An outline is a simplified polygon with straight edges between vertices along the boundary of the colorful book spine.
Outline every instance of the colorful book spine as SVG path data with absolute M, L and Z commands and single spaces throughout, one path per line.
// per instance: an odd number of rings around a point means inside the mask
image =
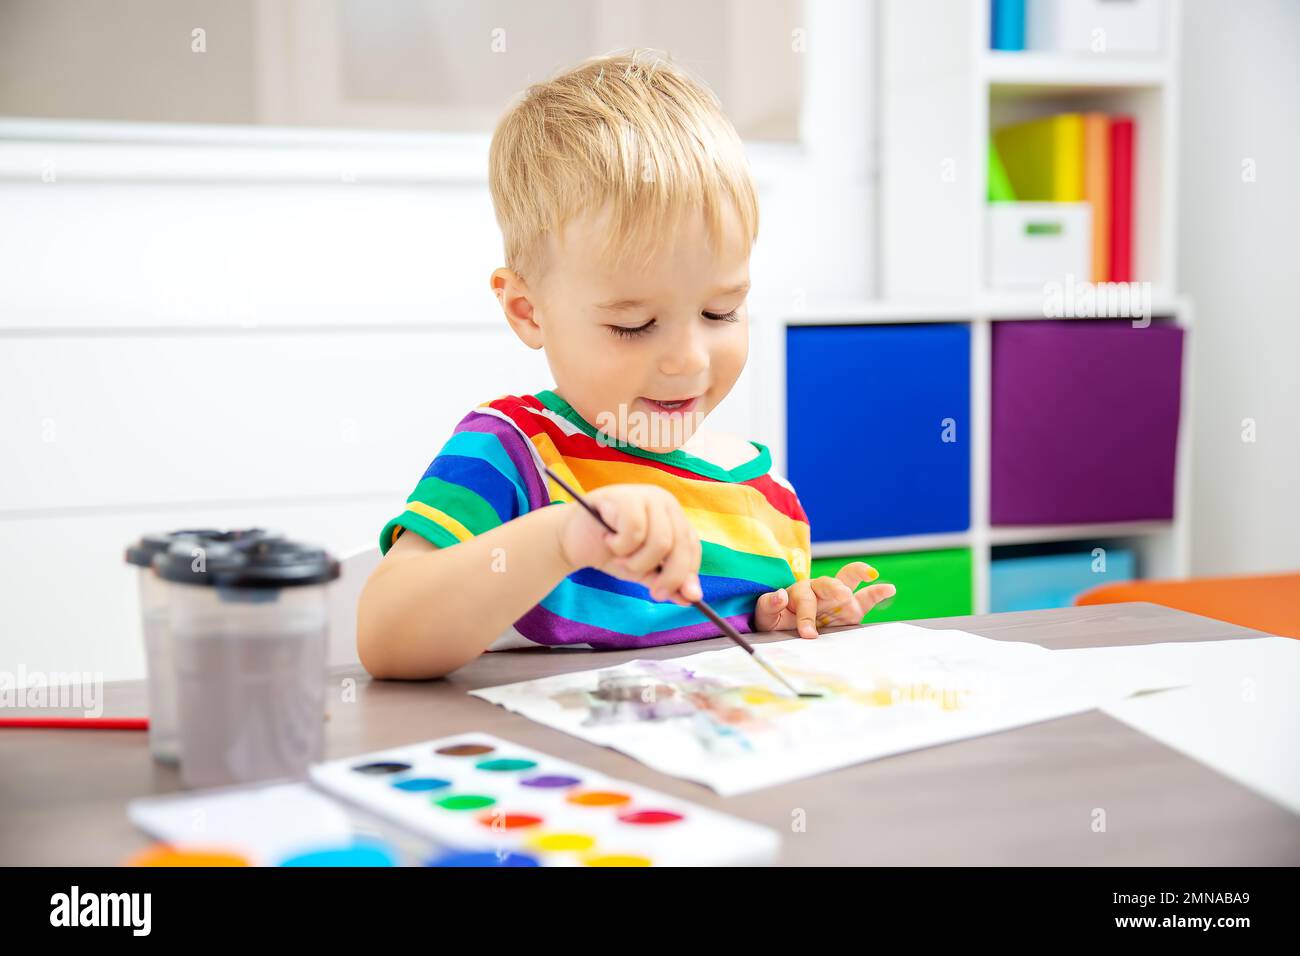
M 1015 193 L 994 143 L 990 141 L 988 151 L 988 185 L 987 198 L 989 202 L 1015 202 L 1017 197 Z
M 1065 113 L 1003 127 L 994 132 L 994 141 L 1018 201 L 1081 202 L 1084 198 L 1084 145 L 1083 116 L 1077 113 Z
M 1102 113 L 1088 113 L 1083 116 L 1084 168 L 1084 199 L 1090 203 L 1092 218 L 1092 282 L 1108 282 L 1111 276 L 1111 169 L 1110 117 Z
M 995 50 L 1020 51 L 1025 49 L 1025 0 L 991 0 L 991 48 Z
M 1135 128 L 1133 117 L 1128 116 L 1112 117 L 1110 129 L 1111 183 L 1110 262 L 1110 280 L 1116 282 L 1134 282 L 1132 233 L 1133 229 Z

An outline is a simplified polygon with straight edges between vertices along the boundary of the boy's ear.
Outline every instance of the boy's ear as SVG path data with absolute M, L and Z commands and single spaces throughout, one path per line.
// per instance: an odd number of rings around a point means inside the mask
M 501 304 L 505 317 L 518 337 L 530 348 L 539 349 L 543 347 L 542 331 L 535 318 L 531 294 L 523 278 L 513 270 L 503 267 L 494 271 L 491 276 L 491 288 Z

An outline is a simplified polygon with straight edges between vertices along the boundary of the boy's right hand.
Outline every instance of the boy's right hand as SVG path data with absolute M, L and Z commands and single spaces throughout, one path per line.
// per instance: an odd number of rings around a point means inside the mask
M 559 541 L 562 553 L 573 567 L 592 567 L 618 578 L 644 584 L 656 601 L 669 600 L 684 605 L 703 598 L 698 576 L 701 559 L 700 540 L 676 498 L 664 489 L 651 484 L 620 484 L 601 487 L 583 495 L 617 533 L 611 533 L 578 503 L 573 503 L 567 520 L 561 526 Z

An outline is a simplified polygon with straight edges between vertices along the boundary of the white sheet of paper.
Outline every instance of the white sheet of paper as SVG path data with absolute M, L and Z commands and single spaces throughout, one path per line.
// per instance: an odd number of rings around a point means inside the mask
M 1144 668 L 1108 669 L 1028 643 L 992 640 L 957 630 L 939 631 L 902 623 L 889 623 L 848 630 L 814 640 L 795 639 L 761 645 L 761 652 L 802 689 L 822 689 L 828 696 L 819 700 L 795 700 L 738 646 L 664 661 L 637 660 L 615 667 L 562 675 L 475 691 L 473 695 L 594 743 L 614 748 L 664 773 L 703 783 L 724 796 L 747 792 L 896 753 L 990 733 L 1087 710 L 1140 691 L 1179 686 L 1181 677 Z
M 270 865 L 301 850 L 316 849 L 325 844 L 346 844 L 355 834 L 354 824 L 339 803 L 302 782 L 287 782 L 261 786 L 236 787 L 136 799 L 128 802 L 128 816 L 131 822 L 156 838 L 179 848 L 218 848 L 237 851 L 256 865 Z
M 1102 711 L 1300 814 L 1300 640 L 1279 637 L 1224 641 L 1168 643 L 1055 652 L 1064 655 L 1079 655 L 1088 665 L 1111 671 L 1127 671 L 1132 668 L 1169 668 L 1190 679 L 1190 686 L 1155 695 L 1139 696 L 1106 704 Z

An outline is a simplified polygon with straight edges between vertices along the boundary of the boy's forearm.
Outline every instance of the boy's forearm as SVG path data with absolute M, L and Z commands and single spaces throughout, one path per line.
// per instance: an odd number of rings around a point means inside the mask
M 365 668 L 375 677 L 417 679 L 440 677 L 473 660 L 575 569 L 566 562 L 560 544 L 560 530 L 574 504 L 551 504 L 451 546 L 381 564 L 366 583 L 358 605 L 358 650 Z

